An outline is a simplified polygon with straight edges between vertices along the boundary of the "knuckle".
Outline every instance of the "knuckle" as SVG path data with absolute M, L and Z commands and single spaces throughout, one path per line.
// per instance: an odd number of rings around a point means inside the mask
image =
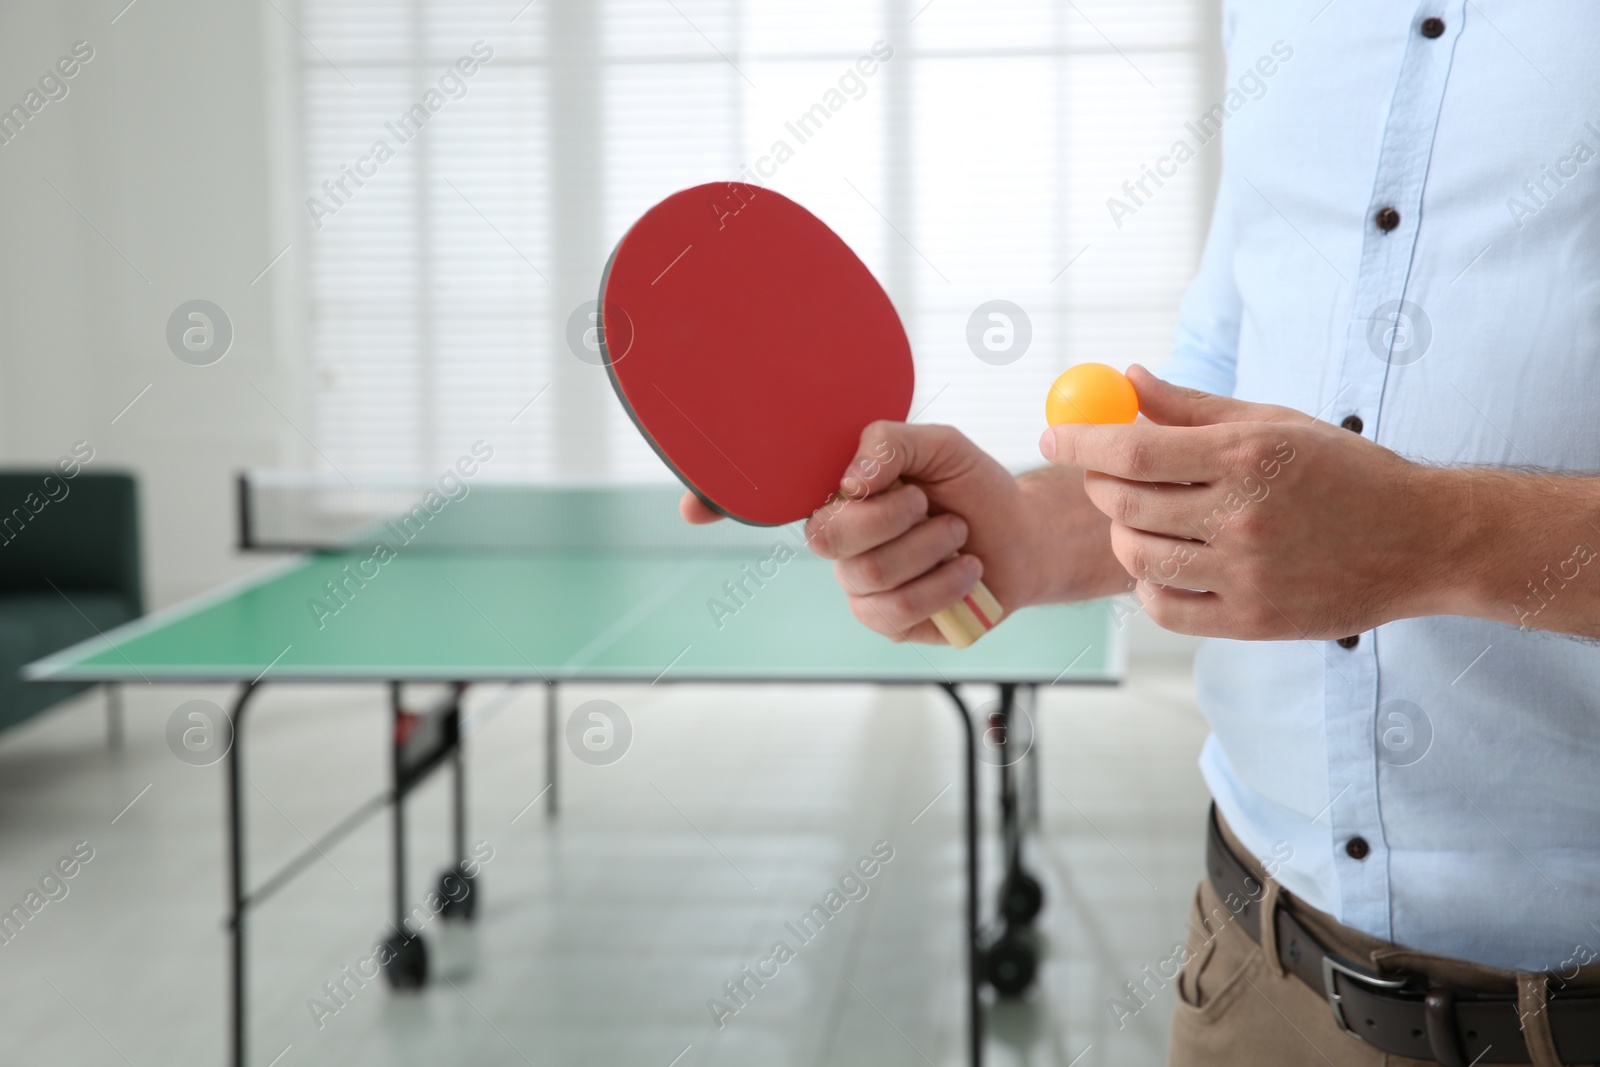
M 1155 468 L 1157 457 L 1155 448 L 1149 441 L 1136 441 L 1128 447 L 1128 460 L 1134 473 L 1141 475 Z
M 854 570 L 856 582 L 863 587 L 874 590 L 882 588 L 887 578 L 887 566 L 879 554 L 874 552 L 859 556 L 850 561 L 850 567 Z
M 1253 459 L 1253 452 L 1249 436 L 1246 432 L 1239 430 L 1231 430 L 1221 440 L 1217 451 L 1223 467 L 1231 472 L 1250 469 Z
M 1274 435 L 1259 429 L 1250 428 L 1237 431 L 1230 439 L 1227 455 L 1231 467 L 1247 475 L 1256 472 L 1260 463 L 1271 456 L 1273 449 L 1270 437 Z
M 1140 542 L 1134 540 L 1128 546 L 1125 566 L 1135 578 L 1147 578 L 1151 576 L 1151 562 L 1148 548 Z
M 888 621 L 898 627 L 909 621 L 913 621 L 909 594 L 903 588 L 886 592 L 875 598 L 877 607 Z
M 882 442 L 888 441 L 894 434 L 898 424 L 890 420 L 879 419 L 871 422 L 863 431 L 861 441 L 864 446 L 870 446 Z
M 1247 504 L 1241 507 L 1232 520 L 1235 529 L 1241 538 L 1248 540 L 1261 540 L 1270 534 L 1272 521 L 1265 508 L 1257 504 Z
M 1150 549 L 1133 537 L 1123 537 L 1122 544 L 1117 550 L 1117 556 L 1122 562 L 1123 568 L 1135 577 L 1150 577 Z
M 901 533 L 927 515 L 929 504 L 925 491 L 920 487 L 913 484 L 907 484 L 894 492 L 895 518 L 901 527 Z
M 970 527 L 964 527 L 964 521 L 953 515 L 949 515 L 942 518 L 941 522 L 943 529 L 943 544 L 947 547 L 947 551 L 954 551 L 960 548 L 970 536 Z
M 904 424 L 880 419 L 870 423 L 862 432 L 858 454 L 861 458 L 884 462 L 894 457 L 905 428 Z
M 1151 563 L 1147 546 L 1125 526 L 1118 524 L 1112 524 L 1112 543 L 1113 553 L 1130 576 L 1137 580 L 1152 578 Z
M 968 456 L 975 450 L 975 446 L 965 434 L 953 426 L 937 424 L 928 427 L 928 439 L 934 454 L 949 459 Z
M 1142 517 L 1141 496 L 1138 490 L 1130 484 L 1123 482 L 1111 486 L 1106 490 L 1108 513 L 1114 520 L 1131 525 Z

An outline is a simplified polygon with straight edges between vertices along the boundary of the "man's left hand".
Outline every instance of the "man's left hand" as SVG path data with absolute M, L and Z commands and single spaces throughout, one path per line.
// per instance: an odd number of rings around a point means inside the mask
M 1087 495 L 1112 521 L 1112 550 L 1137 584 L 1138 599 L 1157 624 L 1182 633 L 1250 639 L 1326 639 L 1358 634 L 1391 619 L 1448 612 L 1449 568 L 1458 557 L 1449 538 L 1460 499 L 1445 469 L 1418 465 L 1360 435 L 1288 408 L 1240 401 L 1169 385 L 1137 365 L 1128 374 L 1138 392 L 1143 420 L 1131 425 L 1061 425 L 1045 432 L 1040 450 L 1053 464 L 1085 468 Z

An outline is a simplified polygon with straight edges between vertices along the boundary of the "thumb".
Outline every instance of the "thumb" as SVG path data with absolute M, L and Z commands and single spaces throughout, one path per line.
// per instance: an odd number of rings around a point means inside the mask
M 697 525 L 707 524 L 719 521 L 723 518 L 722 514 L 714 510 L 692 491 L 685 491 L 679 503 L 679 509 L 681 517 L 690 524 Z
M 847 497 L 863 497 L 886 491 L 903 477 L 925 485 L 958 477 L 970 470 L 976 450 L 964 436 L 952 427 L 939 425 L 917 425 L 879 420 L 863 429 L 857 453 L 841 479 L 840 492 Z
M 1138 394 L 1139 412 L 1157 424 L 1168 426 L 1200 426 L 1226 422 L 1259 421 L 1263 419 L 1263 406 L 1175 385 L 1157 377 L 1141 365 L 1133 364 L 1126 374 Z

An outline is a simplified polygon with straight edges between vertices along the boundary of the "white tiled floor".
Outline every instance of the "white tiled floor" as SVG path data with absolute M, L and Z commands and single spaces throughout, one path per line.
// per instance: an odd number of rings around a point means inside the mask
M 562 710 L 603 695 L 628 711 L 636 734 L 625 758 L 592 768 L 563 753 L 562 815 L 549 822 L 541 804 L 520 813 L 543 786 L 542 691 L 491 686 L 470 697 L 470 839 L 490 844 L 479 922 L 469 931 L 430 923 L 435 979 L 423 994 L 395 995 L 379 979 L 355 990 L 319 1030 L 308 1003 L 331 977 L 368 954 L 388 915 L 388 816 L 381 815 L 333 849 L 263 908 L 252 924 L 252 1064 L 331 1064 L 739 1065 L 956 1064 L 964 1061 L 960 951 L 957 732 L 942 694 L 905 688 L 569 687 Z M 0 738 L 0 905 L 18 904 L 49 866 L 83 840 L 96 850 L 59 900 L 47 904 L 0 953 L 0 1064 L 216 1064 L 224 1062 L 225 975 L 222 766 L 191 768 L 168 751 L 164 730 L 171 710 L 196 695 L 226 702 L 226 689 L 144 686 L 128 689 L 128 747 L 105 751 L 101 697 L 91 693 Z M 1205 793 L 1194 763 L 1203 734 L 1185 663 L 1139 663 L 1122 689 L 1052 689 L 1041 705 L 1043 831 L 1027 847 L 1048 899 L 1038 926 L 1049 947 L 1040 982 L 1024 1001 L 991 1008 L 991 1064 L 1162 1065 L 1170 992 L 1118 1029 L 1106 1001 L 1183 936 L 1186 905 L 1200 870 Z M 251 872 L 256 882 L 384 785 L 384 696 L 378 686 L 267 688 L 247 722 Z M 863 900 L 852 903 L 719 1030 L 706 1003 L 745 965 L 754 966 L 797 919 L 880 839 L 895 849 Z M 412 799 L 412 898 L 430 886 L 447 850 L 447 776 L 441 775 Z M 994 835 L 989 832 L 988 881 L 999 873 Z M 983 781 L 987 818 L 994 818 L 993 781 Z

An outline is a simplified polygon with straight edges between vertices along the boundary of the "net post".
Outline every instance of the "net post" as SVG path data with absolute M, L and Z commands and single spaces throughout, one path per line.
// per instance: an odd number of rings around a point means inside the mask
M 252 535 L 252 520 L 250 504 L 249 477 L 247 472 L 241 471 L 235 476 L 238 531 L 237 549 L 242 552 L 252 551 L 255 547 Z

